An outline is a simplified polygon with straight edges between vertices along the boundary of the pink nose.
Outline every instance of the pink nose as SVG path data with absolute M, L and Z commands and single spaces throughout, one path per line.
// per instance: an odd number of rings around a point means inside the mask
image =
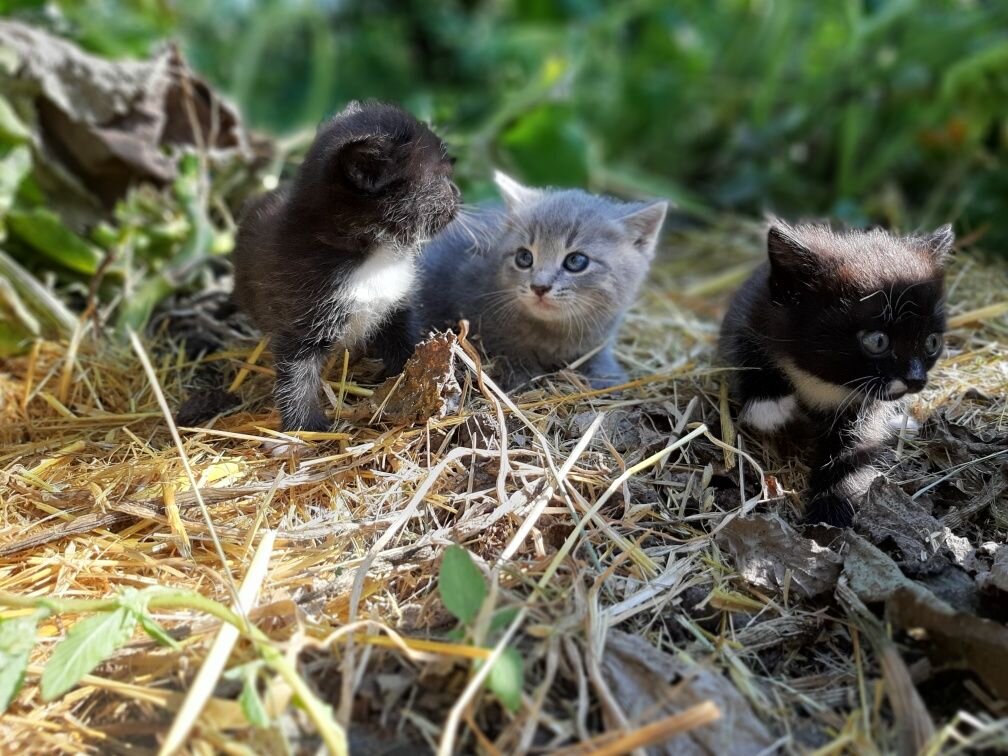
M 550 291 L 552 287 L 551 285 L 531 285 L 532 291 L 537 294 L 540 298 Z

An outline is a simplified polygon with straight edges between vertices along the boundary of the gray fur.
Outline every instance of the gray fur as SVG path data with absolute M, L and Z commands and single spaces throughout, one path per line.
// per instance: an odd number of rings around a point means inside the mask
M 655 247 L 668 205 L 664 202 L 628 203 L 579 191 L 527 188 L 500 173 L 495 177 L 506 207 L 482 208 L 457 219 L 430 244 L 422 258 L 422 286 L 412 312 L 413 337 L 422 338 L 430 329 L 454 327 L 464 317 L 487 355 L 495 360 L 503 383 L 511 388 L 533 377 L 560 369 L 596 349 L 600 350 L 580 367 L 594 387 L 603 388 L 624 382 L 627 376 L 611 350 L 625 311 L 632 304 L 653 260 Z M 588 268 L 576 274 L 564 269 L 563 260 L 573 251 L 589 256 Z M 520 269 L 515 263 L 515 252 L 523 246 L 532 251 L 535 260 L 531 269 Z M 531 286 L 552 286 L 540 302 Z

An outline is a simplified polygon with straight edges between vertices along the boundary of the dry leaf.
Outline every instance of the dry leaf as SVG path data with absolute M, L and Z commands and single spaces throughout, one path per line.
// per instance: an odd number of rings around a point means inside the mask
M 776 514 L 733 519 L 717 536 L 718 544 L 729 551 L 735 559 L 737 571 L 749 582 L 776 591 L 782 591 L 790 570 L 789 590 L 803 597 L 811 597 L 833 590 L 840 572 L 843 560 L 836 552 L 800 535 Z
M 954 610 L 928 594 L 905 588 L 898 588 L 887 602 L 888 616 L 893 625 L 905 629 L 923 629 L 934 646 L 933 655 L 942 664 L 963 664 L 973 670 L 1001 699 L 1008 700 L 1008 628 L 995 622 Z
M 171 45 L 150 61 L 109 61 L 84 52 L 73 43 L 22 23 L 0 21 L 0 47 L 17 59 L 11 74 L 0 77 L 6 91 L 29 92 L 39 121 L 40 143 L 35 145 L 53 169 L 51 179 L 80 196 L 94 192 L 106 207 L 110 207 L 138 180 L 163 185 L 175 178 L 175 165 L 163 148 L 180 144 L 205 146 L 211 157 L 222 157 L 228 152 L 248 161 L 252 158 L 251 149 L 236 111 L 191 72 L 178 50 Z
M 630 722 L 635 725 L 641 725 L 709 700 L 714 702 L 721 711 L 721 718 L 708 726 L 698 728 L 647 750 L 651 755 L 702 756 L 717 754 L 724 756 L 743 756 L 760 753 L 775 741 L 746 700 L 726 677 L 705 667 L 665 653 L 651 645 L 646 639 L 611 629 L 607 634 L 605 649 L 601 662 L 601 670 L 613 696 Z
M 359 403 L 352 413 L 343 413 L 349 419 L 365 419 L 376 414 L 381 421 L 393 425 L 422 425 L 432 418 L 440 418 L 457 411 L 461 398 L 461 388 L 456 376 L 454 347 L 458 338 L 451 332 L 433 334 L 420 344 L 407 362 L 401 374 L 387 379 L 366 402 Z

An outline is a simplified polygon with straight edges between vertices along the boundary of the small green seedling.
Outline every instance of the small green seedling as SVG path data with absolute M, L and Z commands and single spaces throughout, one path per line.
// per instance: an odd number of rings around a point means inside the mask
M 483 576 L 466 550 L 458 545 L 451 545 L 445 552 L 439 574 L 439 591 L 446 609 L 470 630 L 487 597 L 487 586 Z M 507 647 L 495 663 L 487 678 L 486 685 L 509 711 L 515 712 L 520 708 L 523 683 L 523 660 L 515 648 Z M 489 629 L 491 634 L 502 631 L 514 618 L 518 609 L 508 608 L 496 612 L 491 619 Z

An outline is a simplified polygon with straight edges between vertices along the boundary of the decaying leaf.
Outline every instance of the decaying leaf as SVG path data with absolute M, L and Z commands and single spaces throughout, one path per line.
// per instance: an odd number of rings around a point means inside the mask
M 37 123 L 35 148 L 46 156 L 42 163 L 50 167 L 48 179 L 64 190 L 52 196 L 97 197 L 105 207 L 111 207 L 134 182 L 146 181 L 164 186 L 176 177 L 175 165 L 163 148 L 180 144 L 204 146 L 212 159 L 235 155 L 250 161 L 252 152 L 236 111 L 191 72 L 176 47 L 170 46 L 151 61 L 109 61 L 86 53 L 71 42 L 24 24 L 7 21 L 0 23 L 0 49 L 17 61 L 8 72 L 0 72 L 0 88 L 31 103 Z
M 840 573 L 842 560 L 836 552 L 800 535 L 777 515 L 764 515 L 734 519 L 722 529 L 717 538 L 718 544 L 727 549 L 734 557 L 738 571 L 749 582 L 776 591 L 782 590 L 786 580 L 790 580 L 789 589 L 803 597 L 815 596 L 832 590 Z
M 1008 700 L 1008 628 L 995 622 L 954 610 L 928 594 L 899 587 L 887 602 L 888 615 L 893 625 L 907 630 L 923 628 L 934 647 L 933 656 L 943 664 L 964 664 L 975 672 L 1001 699 Z
M 772 737 L 746 700 L 726 677 L 701 665 L 662 652 L 644 638 L 611 629 L 606 636 L 605 650 L 601 660 L 602 674 L 613 696 L 630 722 L 641 725 L 706 701 L 713 701 L 721 711 L 721 718 L 709 725 L 695 729 L 648 749 L 649 754 L 701 755 L 742 756 L 759 753 L 774 743 Z
M 394 425 L 423 425 L 429 419 L 443 417 L 456 411 L 461 398 L 461 389 L 456 374 L 454 347 L 458 339 L 452 332 L 434 334 L 418 345 L 414 353 L 407 362 L 401 374 L 389 378 L 376 389 L 372 397 L 356 406 L 353 412 L 343 416 L 353 419 L 365 419 L 376 414 L 383 422 Z
M 954 536 L 951 544 L 945 534 L 953 535 L 935 519 L 919 502 L 914 500 L 897 485 L 880 477 L 875 480 L 855 517 L 854 528 L 870 542 L 890 556 L 904 575 L 919 582 L 943 600 L 958 609 L 972 611 L 977 608 L 979 600 L 975 583 L 969 574 L 961 568 L 951 546 L 963 551 L 961 540 Z M 972 547 L 967 542 L 965 549 L 972 552 Z
M 921 584 L 906 577 L 890 557 L 858 535 L 848 534 L 843 577 L 857 596 L 866 603 L 884 602 L 891 624 L 903 630 L 925 630 L 936 661 L 943 663 L 964 664 L 972 669 L 1001 697 L 1008 698 L 1008 628 L 967 612 L 958 611 Z

